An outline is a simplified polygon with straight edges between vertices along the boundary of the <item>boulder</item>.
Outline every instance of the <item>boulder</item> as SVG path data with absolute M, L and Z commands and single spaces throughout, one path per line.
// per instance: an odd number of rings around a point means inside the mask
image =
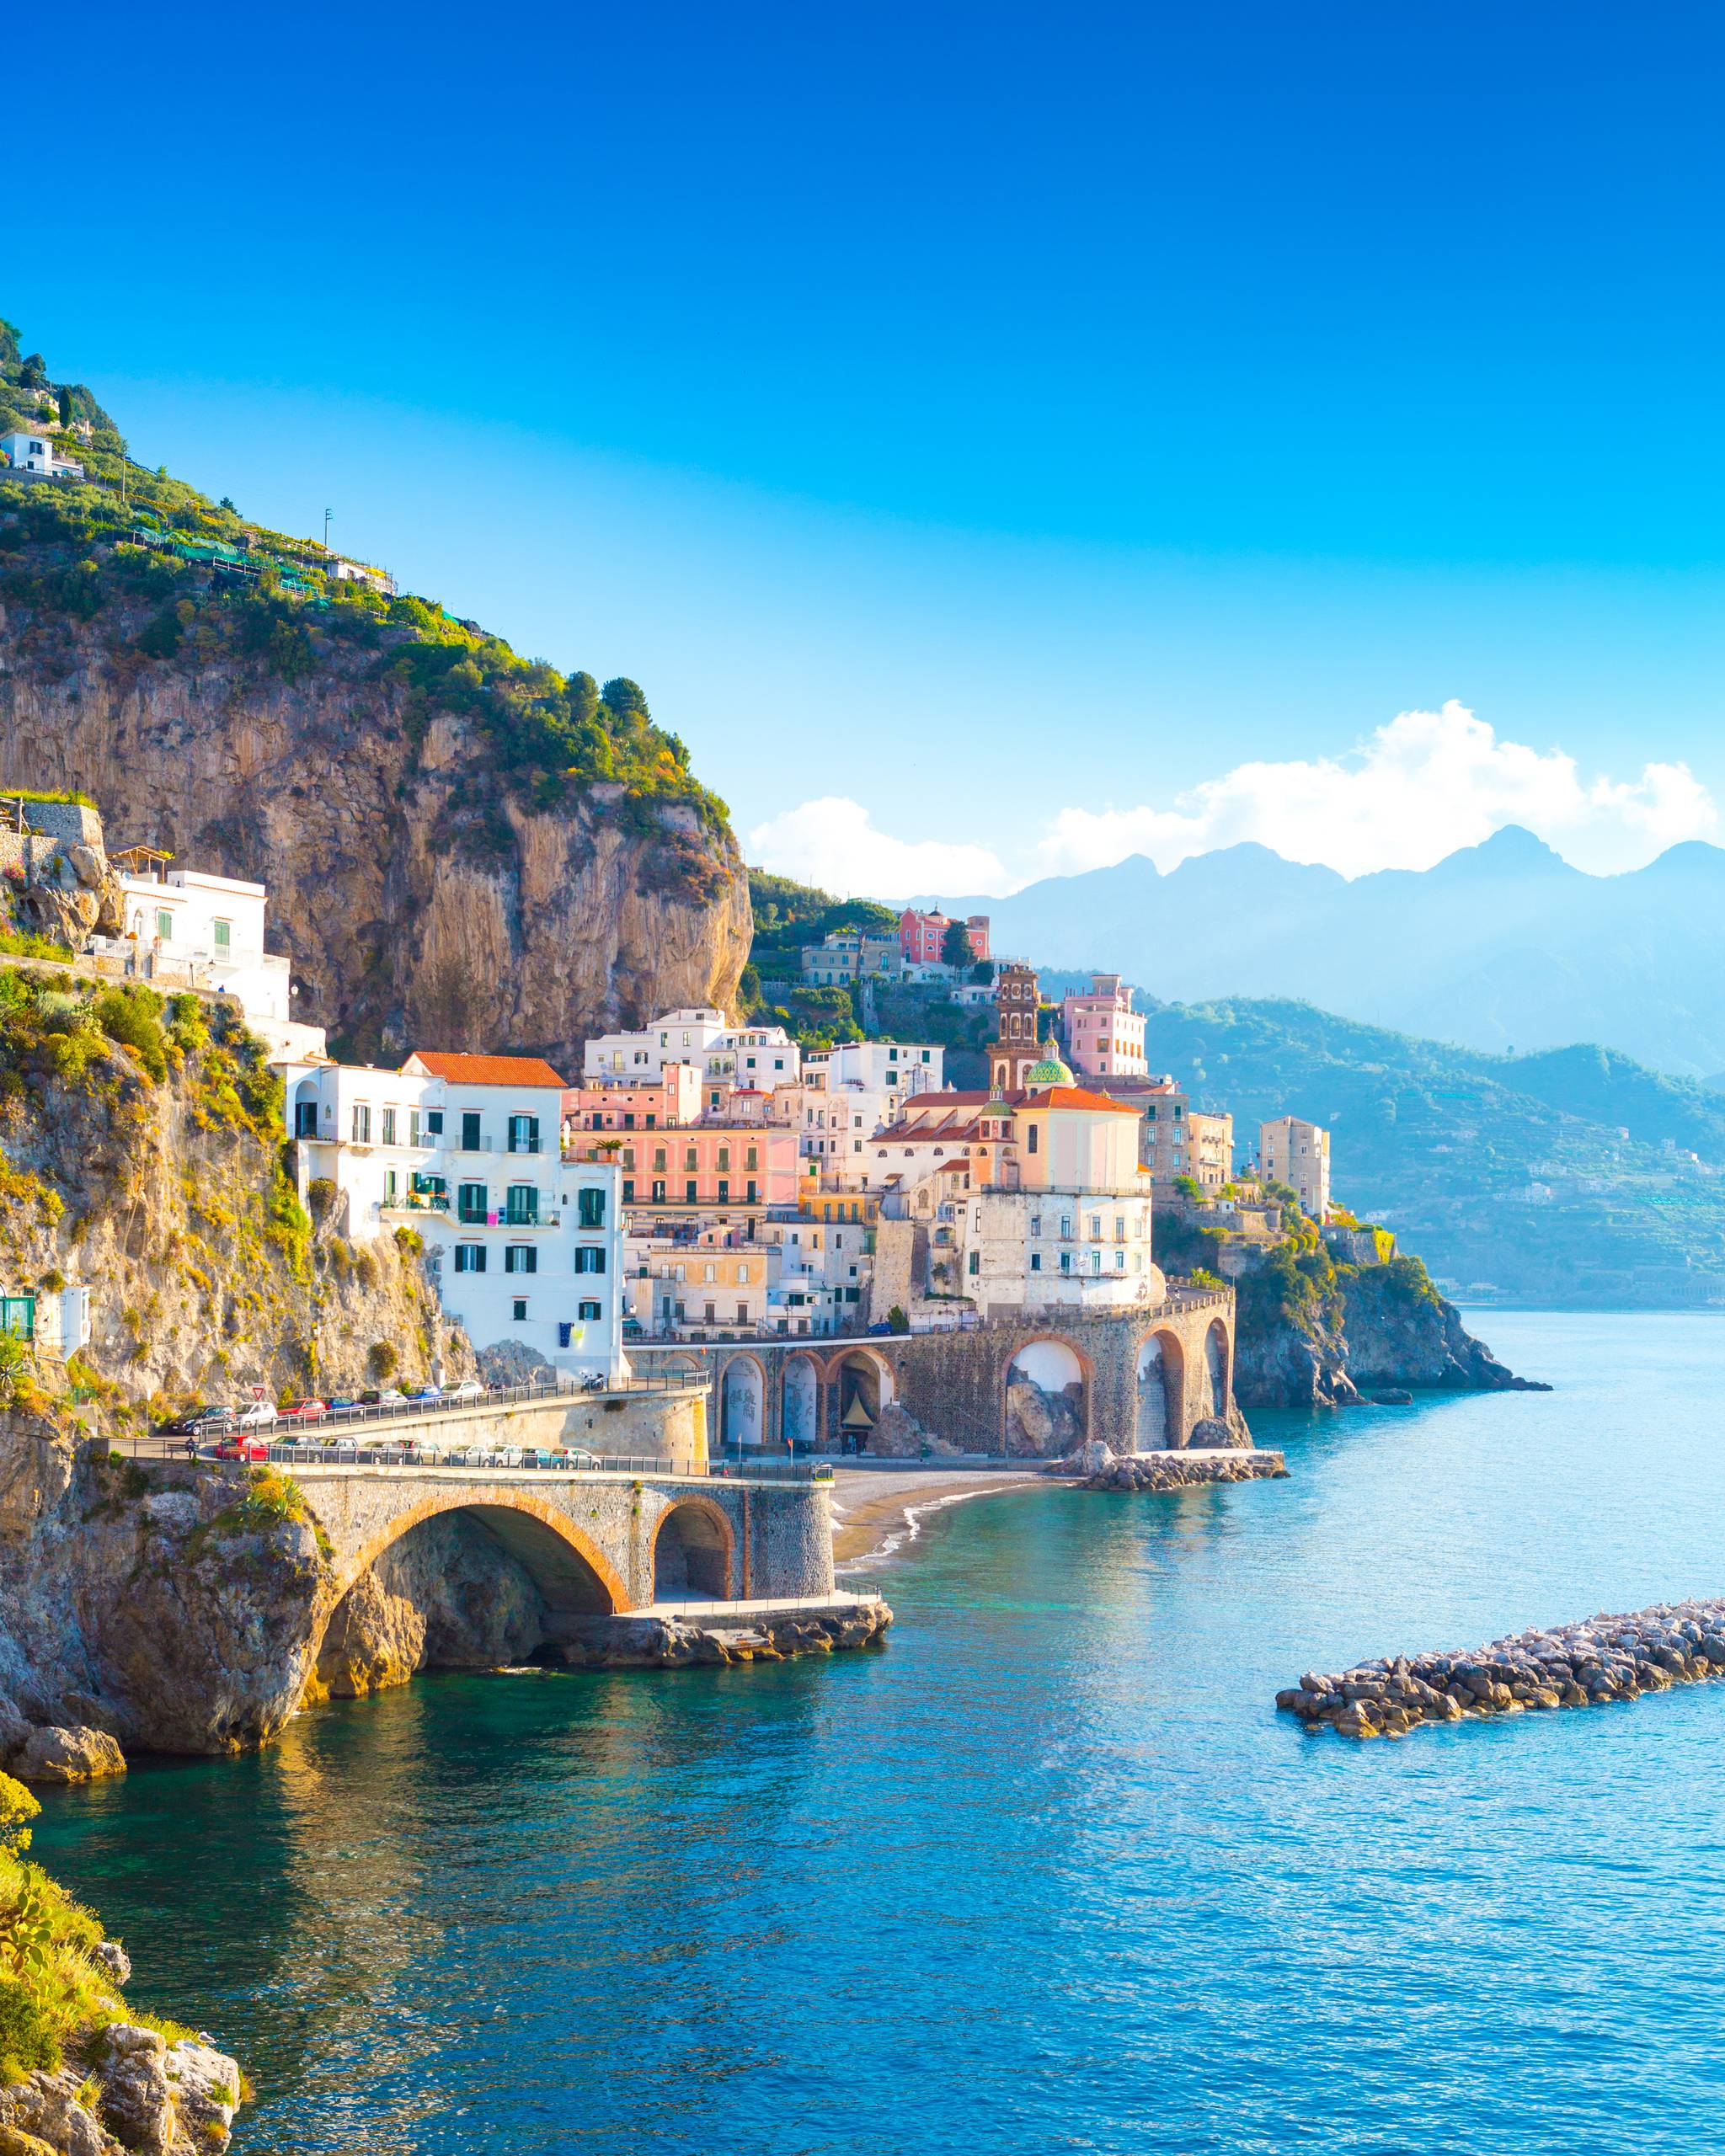
M 117 1985 L 123 1986 L 130 1980 L 132 1972 L 130 1958 L 120 1942 L 114 1940 L 103 1940 L 90 1950 L 91 1959 L 110 1976 Z
M 13 1771 L 24 1781 L 70 1784 L 126 1772 L 126 1762 L 117 1742 L 104 1732 L 84 1726 L 39 1727 L 32 1730 L 16 1760 Z
M 1371 1398 L 1373 1404 L 1391 1406 L 1406 1406 L 1413 1404 L 1413 1396 L 1411 1391 L 1402 1389 L 1391 1389 L 1372 1394 Z

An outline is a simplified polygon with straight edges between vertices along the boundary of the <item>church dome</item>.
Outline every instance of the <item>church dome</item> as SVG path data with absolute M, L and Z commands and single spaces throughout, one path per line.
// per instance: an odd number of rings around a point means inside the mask
M 1075 1083 L 1074 1074 L 1060 1058 L 1050 1043 L 1047 1056 L 1029 1066 L 1024 1073 L 1023 1082 L 1026 1087 L 1071 1086 Z

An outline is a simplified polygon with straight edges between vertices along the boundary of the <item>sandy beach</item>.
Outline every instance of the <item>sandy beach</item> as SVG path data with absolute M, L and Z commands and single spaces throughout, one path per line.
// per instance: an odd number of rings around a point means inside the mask
M 980 1496 L 1044 1485 L 1045 1477 L 1013 1469 L 907 1470 L 902 1472 L 840 1468 L 835 1471 L 833 1502 L 835 1561 L 842 1567 L 886 1558 L 916 1535 L 918 1519 L 934 1509 Z

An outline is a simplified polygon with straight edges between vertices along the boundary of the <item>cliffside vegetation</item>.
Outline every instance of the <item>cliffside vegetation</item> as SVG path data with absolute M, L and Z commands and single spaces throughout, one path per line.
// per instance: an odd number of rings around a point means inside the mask
M 84 482 L 0 473 L 0 784 L 79 788 L 93 796 L 115 843 L 150 843 L 192 866 L 267 884 L 273 945 L 293 960 L 301 1017 L 327 1027 L 340 1054 L 391 1059 L 417 1046 L 531 1052 L 577 1061 L 584 1038 L 683 1003 L 734 1006 L 748 937 L 745 872 L 721 802 L 694 776 L 684 744 L 654 721 L 638 682 L 562 672 L 425 596 L 396 593 L 383 573 L 277 531 L 168 475 L 126 461 L 115 422 L 84 390 L 38 390 L 9 331 L 0 331 L 0 398 L 51 408 L 56 446 L 85 466 Z
M 13 632 L 24 649 L 52 639 L 59 616 L 109 626 L 115 659 L 123 664 L 248 662 L 292 685 L 334 660 L 359 660 L 377 676 L 401 685 L 408 727 L 421 735 L 439 712 L 470 722 L 494 767 L 539 808 L 553 808 L 601 784 L 621 788 L 624 803 L 677 803 L 717 831 L 725 826 L 726 807 L 693 777 L 683 743 L 654 723 L 641 687 L 624 677 L 605 683 L 521 657 L 502 639 L 420 596 L 387 595 L 336 574 L 337 557 L 315 542 L 277 533 L 177 479 L 129 463 L 116 424 L 83 387 L 29 390 L 15 329 L 0 320 L 0 424 L 35 425 L 51 407 L 63 451 L 83 464 L 89 483 L 32 484 L 13 489 L 0 529 L 0 597 L 19 614 Z
M 67 1369 L 72 1386 L 113 1430 L 197 1392 L 227 1397 L 243 1383 L 293 1394 L 321 1382 L 363 1385 L 372 1346 L 387 1342 L 404 1370 L 424 1374 L 444 1344 L 435 1302 L 413 1251 L 390 1245 L 352 1248 L 331 1220 L 316 1227 L 298 1199 L 286 1163 L 280 1080 L 229 1006 L 188 993 L 165 1000 L 143 983 L 99 986 L 21 963 L 0 963 L 0 1294 L 44 1299 L 76 1280 L 91 1291 L 92 1342 Z M 13 1350 L 0 1367 L 0 1393 L 19 1406 L 33 1405 L 32 1381 Z

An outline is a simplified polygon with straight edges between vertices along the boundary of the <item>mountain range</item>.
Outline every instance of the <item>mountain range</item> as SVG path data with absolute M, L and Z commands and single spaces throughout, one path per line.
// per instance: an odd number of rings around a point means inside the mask
M 1165 874 L 1141 855 L 1105 868 L 1039 881 L 1005 899 L 943 897 L 948 913 L 988 912 L 996 951 L 1023 953 L 1041 966 L 1117 969 L 1155 998 L 1188 1002 L 1220 996 L 1298 998 L 1352 1018 L 1490 1052 L 1528 1051 L 1594 1043 L 1667 1072 L 1704 1079 L 1725 1069 L 1725 851 L 1698 841 L 1676 845 L 1637 872 L 1598 877 L 1573 867 L 1526 830 L 1512 825 L 1421 872 L 1387 870 L 1348 880 L 1326 867 L 1294 863 L 1252 842 L 1191 857 Z
M 1286 1001 L 1151 1006 L 1156 1067 L 1173 1073 L 1199 1105 L 1234 1114 L 1237 1158 L 1252 1154 L 1260 1119 L 1292 1111 L 1332 1130 L 1335 1197 L 1358 1214 L 1390 1226 L 1439 1274 L 1465 1291 L 1485 1282 L 1514 1299 L 1574 1307 L 1690 1306 L 1725 1304 L 1725 1097 L 1689 1080 L 1662 1076 L 1612 1051 L 1586 1045 L 1508 1058 L 1423 1041 Z

